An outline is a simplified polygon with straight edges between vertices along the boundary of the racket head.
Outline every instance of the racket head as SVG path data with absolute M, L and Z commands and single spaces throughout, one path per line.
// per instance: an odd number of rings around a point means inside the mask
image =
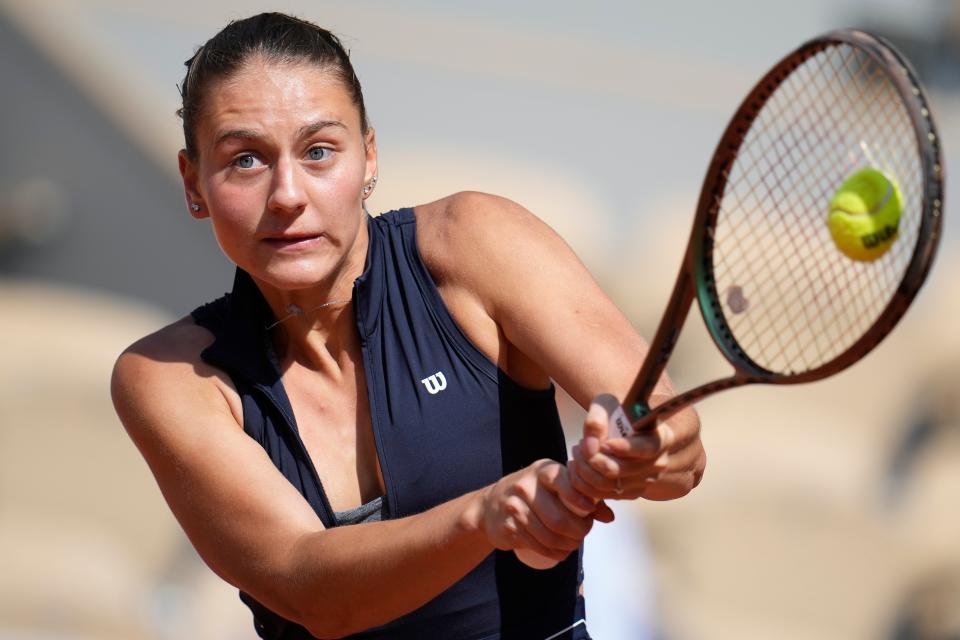
M 817 380 L 843 370 L 870 352 L 896 325 L 919 290 L 932 264 L 942 227 L 942 163 L 939 138 L 924 94 L 910 64 L 886 41 L 860 30 L 834 31 L 805 43 L 774 66 L 746 97 L 721 138 L 704 180 L 685 267 L 695 283 L 695 294 L 712 339 L 737 371 L 735 384 L 760 382 L 786 384 Z M 883 256 L 869 263 L 857 263 L 836 250 L 826 225 L 830 199 L 840 184 L 856 170 L 876 164 L 896 181 L 904 198 L 897 239 Z

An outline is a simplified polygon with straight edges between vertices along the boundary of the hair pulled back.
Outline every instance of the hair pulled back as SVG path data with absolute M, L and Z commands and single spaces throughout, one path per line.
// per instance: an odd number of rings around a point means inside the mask
M 359 113 L 362 132 L 366 135 L 368 124 L 361 86 L 350 61 L 348 53 L 334 34 L 312 23 L 281 13 L 263 13 L 241 20 L 233 21 L 204 44 L 185 64 L 187 70 L 180 87 L 182 106 L 176 113 L 182 118 L 186 152 L 189 158 L 196 158 L 195 124 L 201 112 L 206 91 L 212 81 L 229 76 L 240 68 L 250 57 L 261 56 L 270 61 L 287 63 L 308 62 L 330 72 L 343 83 Z

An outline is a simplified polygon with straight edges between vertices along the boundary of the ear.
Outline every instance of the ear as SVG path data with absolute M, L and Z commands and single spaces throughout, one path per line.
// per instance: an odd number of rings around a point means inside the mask
M 201 195 L 197 187 L 198 181 L 198 168 L 193 160 L 191 160 L 184 149 L 181 149 L 178 154 L 178 164 L 184 187 L 186 200 L 188 209 L 191 216 L 197 219 L 201 219 L 209 217 L 209 213 Z M 199 205 L 199 209 L 195 208 Z
M 375 129 L 370 126 L 365 137 L 364 142 L 366 161 L 365 172 L 363 184 L 368 186 L 378 175 L 378 165 L 377 150 L 375 134 Z M 364 199 L 372 195 L 373 191 L 366 195 L 365 194 Z

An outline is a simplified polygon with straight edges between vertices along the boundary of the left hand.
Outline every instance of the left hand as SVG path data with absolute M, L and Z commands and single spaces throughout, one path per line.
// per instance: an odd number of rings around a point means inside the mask
M 652 430 L 642 432 L 623 438 L 608 438 L 610 396 L 600 396 L 592 403 L 584 424 L 584 437 L 573 449 L 573 457 L 568 464 L 571 485 L 580 492 L 597 500 L 610 499 L 633 499 L 640 497 L 652 500 L 670 500 L 684 496 L 700 483 L 706 462 L 706 455 L 700 439 L 700 421 L 695 411 L 688 407 L 675 414 Z M 654 406 L 670 398 L 655 395 L 650 401 Z

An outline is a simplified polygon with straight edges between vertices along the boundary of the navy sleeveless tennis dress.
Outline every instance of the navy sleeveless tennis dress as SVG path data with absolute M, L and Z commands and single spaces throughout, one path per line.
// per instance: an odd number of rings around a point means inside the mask
M 363 354 L 373 430 L 385 486 L 383 518 L 399 518 L 415 514 L 489 484 L 539 458 L 566 459 L 566 448 L 552 390 L 530 390 L 510 380 L 465 337 L 447 310 L 417 251 L 413 209 L 404 209 L 368 219 L 369 247 L 365 271 L 354 283 L 353 304 Z M 465 577 L 422 607 L 383 626 L 357 634 L 350 638 L 404 640 L 586 640 L 583 598 L 577 594 L 582 580 L 581 550 L 549 571 L 534 571 L 519 563 L 512 552 L 493 552 Z M 242 400 L 244 431 L 262 446 L 281 473 L 300 491 L 328 529 L 339 525 L 302 441 L 265 328 L 274 317 L 250 276 L 238 268 L 232 292 L 192 312 L 195 322 L 212 332 L 216 340 L 202 354 L 203 359 L 230 375 Z M 281 618 L 243 592 L 240 598 L 252 609 L 258 634 L 265 639 L 299 640 L 313 637 L 301 626 Z

